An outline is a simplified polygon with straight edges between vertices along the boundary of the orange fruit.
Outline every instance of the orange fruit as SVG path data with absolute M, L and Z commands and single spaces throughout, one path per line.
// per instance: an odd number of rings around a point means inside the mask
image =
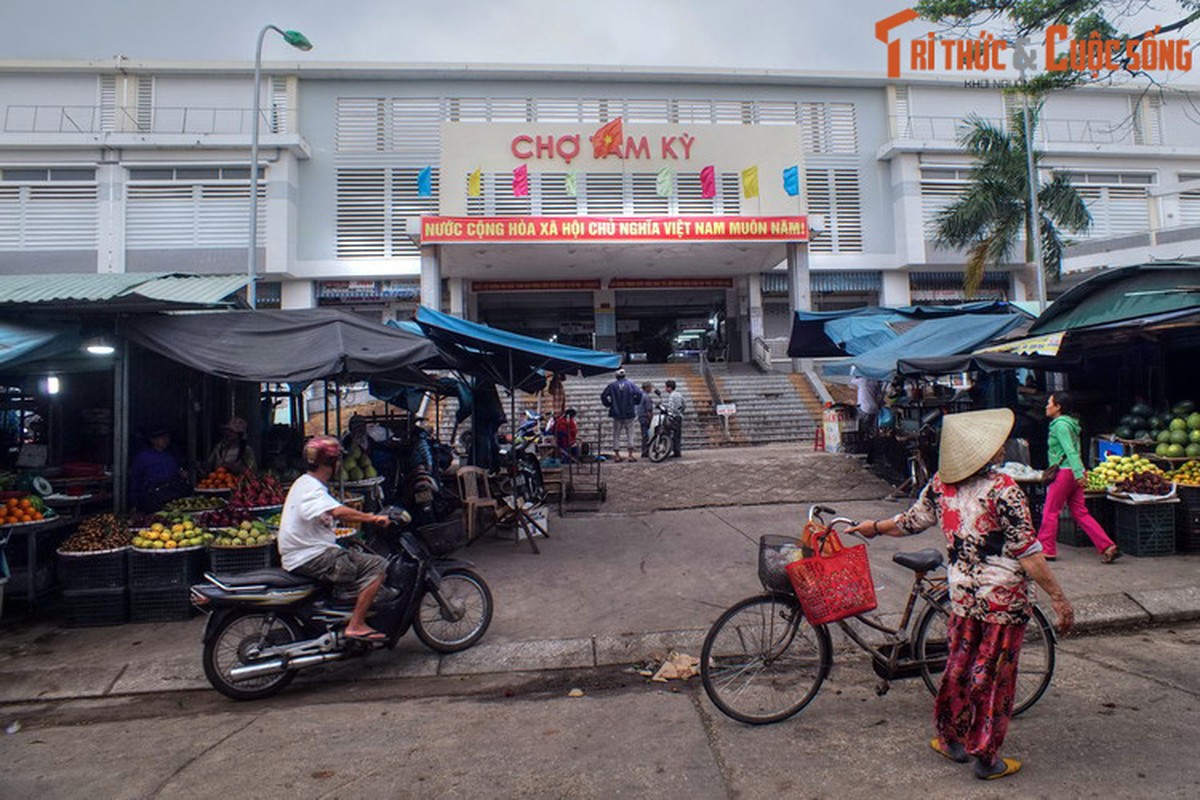
M 20 508 L 25 509 L 31 508 L 32 504 L 29 498 L 22 498 L 19 502 Z
M 6 507 L 11 509 L 18 506 L 18 500 L 15 498 L 9 498 L 6 502 Z

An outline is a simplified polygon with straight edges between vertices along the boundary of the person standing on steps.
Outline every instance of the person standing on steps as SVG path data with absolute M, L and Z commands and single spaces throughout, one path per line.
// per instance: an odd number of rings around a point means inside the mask
M 628 460 L 632 462 L 637 460 L 634 451 L 632 430 L 643 395 L 636 385 L 627 379 L 624 367 L 617 370 L 615 380 L 604 389 L 601 395 L 601 402 L 607 409 L 613 424 L 613 440 L 615 461 L 620 462 L 625 460 L 621 455 L 622 441 L 628 454 Z
M 914 535 L 939 524 L 947 543 L 949 598 L 947 659 L 934 709 L 935 736 L 929 744 L 937 753 L 960 764 L 975 756 L 974 775 L 987 781 L 1005 777 L 1020 771 L 1021 761 L 999 756 L 1013 711 L 1019 656 L 1031 607 L 1029 580 L 1033 579 L 1049 596 L 1061 634 L 1073 625 L 1073 609 L 1045 559 L 1035 533 L 1025 495 L 1012 478 L 991 468 L 1003 460 L 1004 446 L 1014 423 L 1014 413 L 1007 408 L 945 415 L 942 426 L 938 470 L 910 509 L 889 519 L 865 520 L 846 530 L 866 537 Z
M 681 448 L 683 417 L 686 410 L 686 402 L 682 394 L 677 391 L 675 379 L 667 379 L 664 384 L 668 395 L 663 402 L 671 426 L 672 448 L 672 457 L 681 457 Z
M 646 459 L 649 455 L 650 426 L 654 411 L 653 384 L 647 381 L 641 385 L 642 399 L 638 406 L 638 413 L 637 417 L 641 432 L 641 456 Z
M 1048 485 L 1038 535 L 1047 559 L 1054 561 L 1057 556 L 1057 533 L 1060 510 L 1066 505 L 1075 521 L 1092 542 L 1106 564 L 1111 563 L 1121 556 L 1119 549 L 1087 509 L 1084 495 L 1086 476 L 1080 453 L 1080 424 L 1074 415 L 1073 400 L 1067 392 L 1054 392 L 1047 399 L 1045 415 L 1050 420 L 1048 438 L 1048 463 L 1058 469 Z

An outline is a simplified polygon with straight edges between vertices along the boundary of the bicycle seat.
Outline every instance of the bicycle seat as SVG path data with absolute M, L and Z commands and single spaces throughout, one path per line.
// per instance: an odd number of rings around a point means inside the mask
M 894 554 L 892 560 L 896 563 L 917 572 L 928 572 L 942 565 L 943 561 L 943 554 L 939 549 L 927 548 L 918 551 L 910 552 L 899 552 Z

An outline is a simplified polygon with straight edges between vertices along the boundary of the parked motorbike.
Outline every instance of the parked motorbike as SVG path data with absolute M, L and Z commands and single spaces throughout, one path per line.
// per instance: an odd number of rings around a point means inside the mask
M 499 464 L 495 476 L 499 493 L 506 495 L 517 495 L 535 504 L 545 501 L 544 483 L 540 460 L 537 453 L 537 447 L 542 435 L 541 417 L 527 409 L 524 421 L 518 427 L 510 441 L 502 441 L 499 448 Z
M 206 582 L 191 587 L 192 603 L 209 615 L 203 636 L 203 668 L 214 689 L 235 700 L 263 699 L 284 689 L 301 669 L 364 655 L 383 646 L 391 650 L 411 627 L 426 646 L 438 653 L 453 653 L 474 646 L 489 628 L 494 603 L 487 583 L 464 560 L 444 558 L 464 543 L 461 526 L 456 522 L 406 529 L 392 535 L 398 551 L 388 559 L 385 582 L 368 617 L 369 624 L 387 636 L 382 642 L 365 642 L 346 638 L 342 633 L 353 609 L 353 598 L 338 597 L 331 586 L 279 569 L 263 569 L 239 575 L 205 575 Z M 408 523 L 408 515 L 402 509 L 388 508 L 394 526 Z
M 660 463 L 669 457 L 673 449 L 673 437 L 675 429 L 681 422 L 679 415 L 670 413 L 665 407 L 661 399 L 661 393 L 656 390 L 657 395 L 648 433 L 649 438 L 648 447 L 648 454 L 651 461 L 655 463 Z

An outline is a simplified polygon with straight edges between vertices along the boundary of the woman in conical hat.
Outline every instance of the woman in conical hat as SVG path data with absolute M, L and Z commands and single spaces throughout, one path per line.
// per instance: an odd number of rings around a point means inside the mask
M 963 764 L 975 757 L 974 774 L 981 779 L 1003 778 L 1020 770 L 1020 761 L 998 756 L 1012 715 L 1018 657 L 1029 615 L 1029 581 L 1030 577 L 1050 596 L 1060 631 L 1065 632 L 1073 624 L 1073 610 L 1044 557 L 1032 523 L 1026 497 L 1011 477 L 991 469 L 1000 460 L 1015 417 L 1010 409 L 995 409 L 948 415 L 943 419 L 938 470 L 910 509 L 890 519 L 863 521 L 849 530 L 868 537 L 876 535 L 903 536 L 918 533 L 938 524 L 945 535 L 948 552 L 948 577 L 950 588 L 949 653 L 934 711 L 936 736 L 930 743 L 935 752 Z

